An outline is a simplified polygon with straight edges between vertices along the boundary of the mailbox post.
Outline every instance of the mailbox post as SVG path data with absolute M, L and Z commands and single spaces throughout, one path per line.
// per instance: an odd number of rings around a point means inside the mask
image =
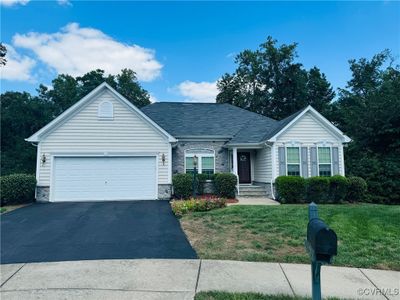
M 333 256 L 337 255 L 337 234 L 325 224 L 318 216 L 317 204 L 311 203 L 308 209 L 308 214 L 309 220 L 307 228 L 307 238 L 305 243 L 307 251 L 309 252 L 311 260 L 312 292 L 312 300 L 321 300 L 321 284 L 320 280 L 321 266 L 324 264 L 331 264 L 333 260 Z

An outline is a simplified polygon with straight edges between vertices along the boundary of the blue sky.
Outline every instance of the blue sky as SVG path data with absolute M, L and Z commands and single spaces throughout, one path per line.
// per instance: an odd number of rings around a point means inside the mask
M 386 48 L 398 57 L 400 53 L 400 2 L 185 2 L 100 2 L 88 1 L 70 2 L 63 0 L 50 2 L 21 0 L 1 0 L 1 41 L 11 46 L 9 54 L 9 66 L 2 70 L 1 91 L 14 90 L 34 92 L 40 83 L 47 84 L 59 73 L 67 72 L 76 75 L 96 67 L 104 68 L 113 74 L 123 67 L 129 67 L 137 71 L 141 83 L 151 94 L 153 99 L 159 101 L 213 101 L 216 93 L 215 81 L 226 72 L 235 70 L 234 55 L 245 49 L 254 49 L 270 35 L 282 43 L 298 42 L 298 60 L 307 67 L 318 66 L 335 88 L 345 86 L 350 77 L 348 60 L 352 58 L 370 57 Z

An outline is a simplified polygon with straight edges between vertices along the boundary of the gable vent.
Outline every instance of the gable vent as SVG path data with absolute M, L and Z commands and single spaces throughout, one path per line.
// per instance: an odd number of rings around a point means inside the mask
M 112 103 L 108 101 L 103 101 L 105 102 L 100 103 L 98 109 L 98 117 L 102 119 L 112 119 L 113 117 L 113 105 Z

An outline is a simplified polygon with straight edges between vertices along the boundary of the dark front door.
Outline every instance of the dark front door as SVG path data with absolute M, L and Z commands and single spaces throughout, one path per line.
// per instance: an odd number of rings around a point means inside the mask
M 251 183 L 251 170 L 250 157 L 250 153 L 248 152 L 238 152 L 237 156 L 238 162 L 238 167 L 239 183 Z

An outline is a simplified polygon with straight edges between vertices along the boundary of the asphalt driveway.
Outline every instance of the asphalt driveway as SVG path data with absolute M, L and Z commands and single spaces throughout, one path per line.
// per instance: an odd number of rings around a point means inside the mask
M 105 259 L 163 258 L 180 258 L 184 259 L 197 258 L 196 253 L 190 245 L 177 220 L 172 213 L 168 201 L 123 201 L 117 202 L 54 203 L 44 204 L 38 203 L 1 215 L 1 263 L 18 263 Z

